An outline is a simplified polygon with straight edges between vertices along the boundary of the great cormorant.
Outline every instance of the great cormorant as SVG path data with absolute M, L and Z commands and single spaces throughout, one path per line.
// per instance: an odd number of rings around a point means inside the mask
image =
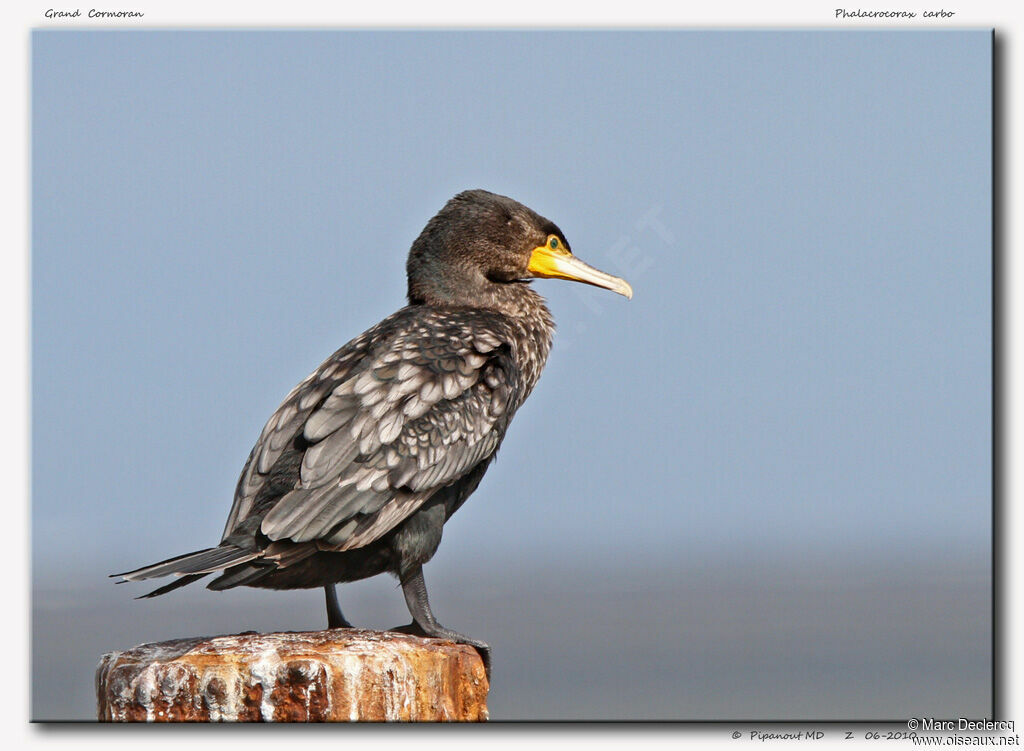
M 174 574 L 179 579 L 144 596 L 160 595 L 214 572 L 222 572 L 207 587 L 217 591 L 241 585 L 274 589 L 325 587 L 329 628 L 350 627 L 338 604 L 334 583 L 355 581 L 388 571 L 399 578 L 413 622 L 400 630 L 474 645 L 489 663 L 488 645 L 440 626 L 430 609 L 422 569 L 438 548 L 444 523 L 477 487 L 501 443 L 511 419 L 533 389 L 549 354 L 554 326 L 545 302 L 527 283 L 532 278 L 558 278 L 589 283 L 632 297 L 627 282 L 593 268 L 574 257 L 562 231 L 552 222 L 514 200 L 480 189 L 458 193 L 430 220 L 411 248 L 407 262 L 408 304 L 341 348 L 291 391 L 266 424 L 241 473 L 220 544 L 118 575 L 133 581 Z

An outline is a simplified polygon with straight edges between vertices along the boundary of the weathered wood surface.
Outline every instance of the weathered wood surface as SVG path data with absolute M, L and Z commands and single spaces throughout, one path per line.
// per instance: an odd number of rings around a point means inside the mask
M 143 644 L 127 651 L 105 654 L 97 667 L 96 682 L 99 720 L 116 722 L 245 721 L 309 722 L 314 721 L 482 721 L 488 718 L 486 699 L 489 687 L 482 659 L 471 646 L 395 633 L 341 628 L 329 631 L 259 634 L 253 633 Z

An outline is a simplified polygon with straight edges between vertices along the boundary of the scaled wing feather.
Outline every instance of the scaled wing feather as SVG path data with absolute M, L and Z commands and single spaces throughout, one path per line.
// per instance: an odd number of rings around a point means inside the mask
M 500 318 L 482 311 L 431 311 L 429 321 L 413 315 L 407 307 L 337 352 L 288 396 L 267 424 L 241 476 L 225 537 L 251 514 L 262 514 L 258 530 L 278 544 L 315 542 L 323 549 L 346 550 L 367 545 L 393 529 L 440 489 L 461 478 L 496 451 L 515 402 L 516 379 L 502 345 L 504 334 Z M 275 467 L 287 461 L 298 445 L 303 453 L 291 487 L 264 501 Z

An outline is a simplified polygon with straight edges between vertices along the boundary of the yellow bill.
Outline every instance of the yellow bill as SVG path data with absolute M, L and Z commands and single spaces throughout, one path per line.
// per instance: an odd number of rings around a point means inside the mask
M 614 291 L 630 299 L 632 298 L 632 287 L 624 280 L 601 271 L 585 263 L 563 248 L 560 243 L 555 249 L 549 244 L 537 247 L 532 251 L 528 266 L 529 271 L 536 277 L 562 279 L 586 283 Z

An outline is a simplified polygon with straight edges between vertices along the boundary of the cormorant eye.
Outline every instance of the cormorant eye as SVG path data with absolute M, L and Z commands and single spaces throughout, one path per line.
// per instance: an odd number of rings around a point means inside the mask
M 550 236 L 549 239 L 548 244 L 551 249 L 556 249 L 559 247 L 559 243 L 558 239 L 554 236 Z

